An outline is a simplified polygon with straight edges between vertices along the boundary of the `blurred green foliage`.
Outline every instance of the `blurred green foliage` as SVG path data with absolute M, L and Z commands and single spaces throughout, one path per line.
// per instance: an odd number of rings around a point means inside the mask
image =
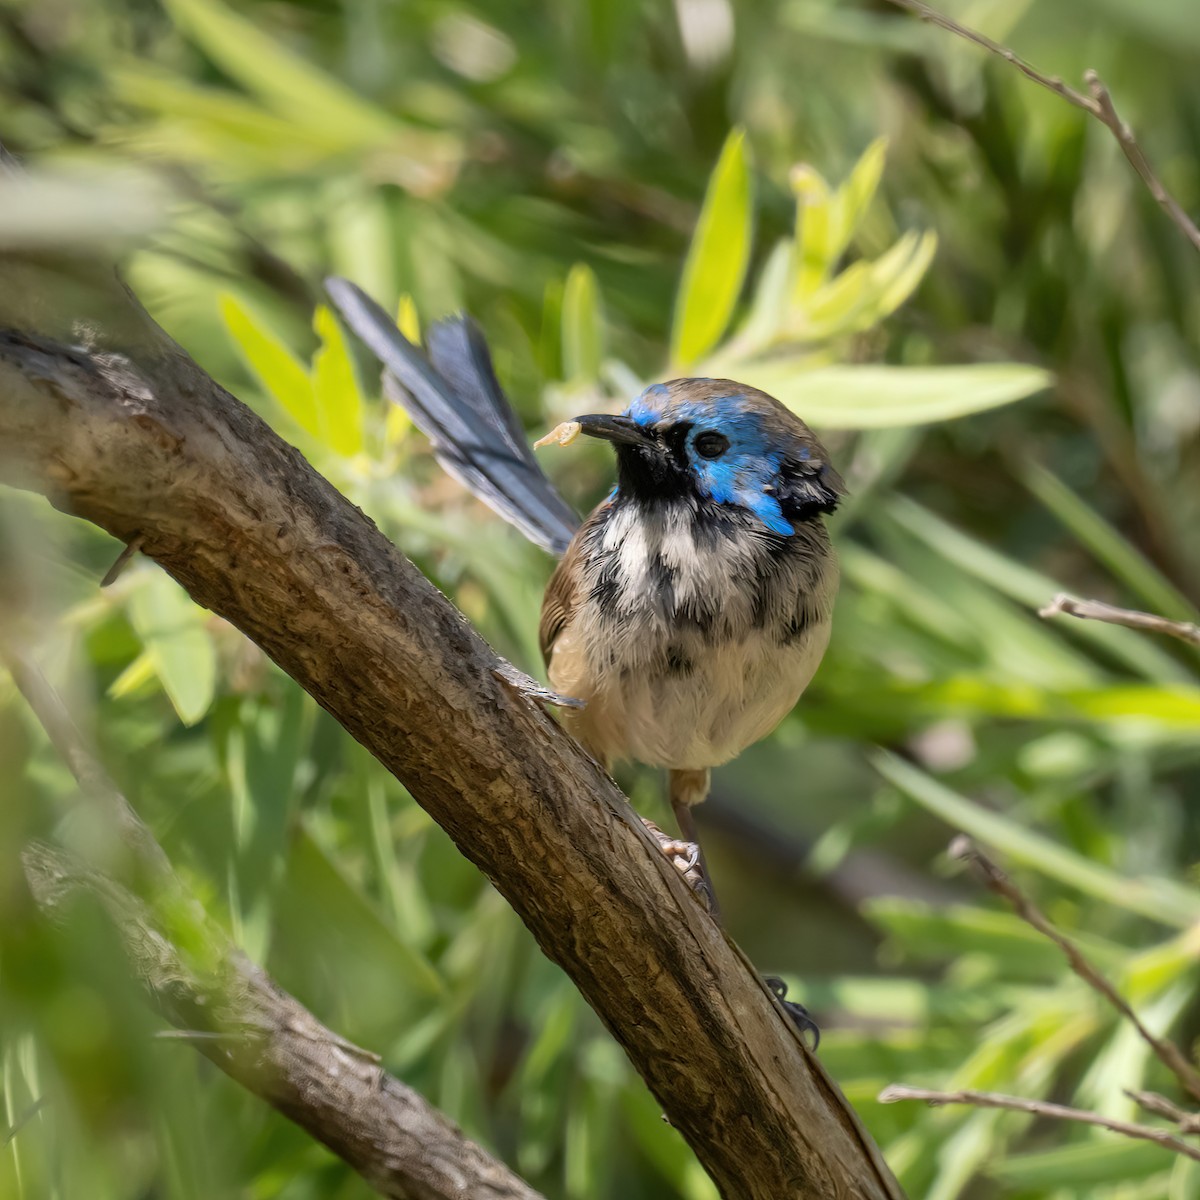
M 347 274 L 397 310 L 405 329 L 464 305 L 486 326 L 501 374 L 532 429 L 621 398 L 670 370 L 732 375 L 773 391 L 825 432 L 853 493 L 834 526 L 845 572 L 832 649 L 805 701 L 772 739 L 717 775 L 715 798 L 701 811 L 731 930 L 763 969 L 780 970 L 827 1027 L 821 1052 L 915 1199 L 1188 1200 L 1200 1193 L 1197 1171 L 1157 1147 L 1005 1113 L 874 1104 L 887 1082 L 1008 1090 L 1131 1115 L 1124 1088 L 1173 1084 L 1038 936 L 944 868 L 949 831 L 964 829 L 999 850 L 1058 924 L 1079 938 L 1155 1029 L 1195 1038 L 1200 669 L 1196 653 L 1106 625 L 1039 621 L 1034 611 L 1061 588 L 1188 618 L 1200 593 L 1200 263 L 1134 178 L 1105 131 L 999 64 L 879 3 L 826 0 L 339 3 L 334 0 L 7 0 L 0 8 L 2 138 L 38 168 L 0 206 L 0 246 L 113 246 L 150 312 L 392 535 L 506 655 L 535 670 L 537 606 L 551 563 L 444 480 L 319 298 L 325 273 Z M 99 593 L 116 545 L 32 497 L 0 496 L 5 576 L 25 593 L 38 657 L 87 718 L 108 766 L 212 913 L 327 1023 L 364 1045 L 551 1196 L 710 1198 L 713 1190 L 605 1031 L 500 900 L 399 786 L 255 650 L 145 562 Z M 6 1122 L 30 1119 L 0 1152 L 0 1196 L 351 1198 L 369 1193 L 353 1173 L 158 1029 L 98 920 L 48 931 L 23 900 L 16 851 L 34 833 L 87 844 L 71 780 L 5 680 L 0 681 L 0 755 L 9 781 L 0 814 L 0 1073 Z M 1200 209 L 1200 32 L 1190 0 L 974 2 L 946 6 L 1064 78 L 1095 65 L 1183 206 Z M 604 493 L 612 470 L 601 449 L 578 446 L 547 459 L 581 509 Z M 638 810 L 666 821 L 653 776 L 624 776 Z

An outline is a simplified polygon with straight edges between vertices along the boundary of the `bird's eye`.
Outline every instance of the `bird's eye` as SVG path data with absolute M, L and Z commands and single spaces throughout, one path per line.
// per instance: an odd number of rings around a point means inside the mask
M 729 439 L 724 435 L 715 431 L 704 431 L 697 435 L 693 444 L 697 453 L 704 458 L 713 459 L 722 455 L 729 447 Z

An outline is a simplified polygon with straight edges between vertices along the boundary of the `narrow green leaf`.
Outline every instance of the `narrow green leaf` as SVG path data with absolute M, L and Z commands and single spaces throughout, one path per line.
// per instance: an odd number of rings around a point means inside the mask
M 312 385 L 316 403 L 318 423 L 327 444 L 340 455 L 347 457 L 360 453 L 363 447 L 364 421 L 364 401 L 351 358 L 340 324 L 326 305 L 319 305 L 314 312 L 313 328 L 322 342 L 313 358 Z
M 734 339 L 735 345 L 727 346 L 721 353 L 744 355 L 766 348 L 774 342 L 786 318 L 788 309 L 788 292 L 793 266 L 793 242 L 783 238 L 772 249 L 761 272 L 749 313 Z
M 795 359 L 783 358 L 744 365 L 740 376 L 745 382 L 772 394 L 811 424 L 834 429 L 860 429 L 929 424 L 999 407 L 1033 395 L 1051 385 L 1051 376 L 1039 368 L 1013 363 L 942 367 L 858 366 L 833 366 L 810 370 L 800 369 Z
M 254 23 L 216 0 L 166 0 L 166 5 L 176 22 L 222 69 L 248 91 L 260 97 L 275 110 L 317 130 L 338 135 L 344 145 L 361 145 L 383 142 L 395 137 L 401 126 L 386 113 L 365 101 L 326 73 L 307 62 L 264 33 Z
M 308 372 L 287 346 L 231 294 L 224 294 L 220 301 L 222 317 L 244 361 L 263 387 L 306 432 L 315 437 L 321 434 L 316 397 Z
M 838 190 L 834 205 L 837 216 L 839 254 L 843 252 L 858 229 L 877 191 L 881 180 L 887 152 L 887 138 L 881 136 L 872 142 L 863 153 L 847 179 Z
M 1067 1189 L 1067 1195 L 1094 1195 L 1093 1185 L 1113 1184 L 1120 1180 L 1140 1179 L 1171 1168 L 1171 1152 L 1148 1142 L 1127 1140 L 1099 1133 L 1082 1142 L 1052 1150 L 998 1157 L 986 1165 L 986 1175 L 1013 1189 L 1020 1189 L 1027 1195 L 1032 1188 L 1040 1195 L 1059 1194 L 1056 1189 Z M 1082 1187 L 1088 1189 L 1084 1194 L 1078 1190 Z
M 793 288 L 793 300 L 800 305 L 824 284 L 860 225 L 878 189 L 886 156 L 886 138 L 881 137 L 870 145 L 856 164 L 847 180 L 833 193 L 824 179 L 811 167 L 803 166 L 793 171 L 791 179 L 792 188 L 797 198 L 797 270 Z
M 598 377 L 603 355 L 604 330 L 598 286 L 594 273 L 586 264 L 577 263 L 572 268 L 567 278 L 562 301 L 562 352 L 565 377 L 572 382 L 594 382 Z
M 823 177 L 811 167 L 801 166 L 791 172 L 790 183 L 796 198 L 796 268 L 793 286 L 793 302 L 800 304 L 820 287 L 828 277 L 839 253 L 837 222 L 832 212 L 834 199 L 830 189 Z
M 744 131 L 738 128 L 730 133 L 708 184 L 707 193 L 688 254 L 677 300 L 671 342 L 671 362 L 677 367 L 685 367 L 697 361 L 715 345 L 726 330 L 743 283 L 749 259 L 752 234 L 752 182 Z
M 951 525 L 931 510 L 907 498 L 894 496 L 885 513 L 876 514 L 875 519 L 896 524 L 974 577 L 984 581 L 1002 593 L 1036 611 L 1063 588 L 1059 582 L 987 546 Z M 1187 685 L 1193 682 L 1193 676 L 1165 651 L 1134 631 L 1098 622 L 1078 621 L 1070 625 L 1072 640 L 1088 642 L 1106 651 L 1144 679 Z
M 1032 493 L 1149 609 L 1173 620 L 1192 621 L 1196 619 L 1196 609 L 1155 566 L 1119 532 L 1075 493 L 1056 475 L 1039 464 L 1030 462 L 1021 469 L 1020 476 Z
M 179 585 L 162 571 L 156 568 L 143 572 L 144 577 L 129 597 L 129 616 L 134 629 L 142 640 L 160 681 L 180 719 L 186 725 L 194 725 L 207 713 L 214 695 L 216 682 L 216 652 L 205 627 L 206 613 L 195 605 Z
M 937 249 L 937 236 L 932 230 L 928 230 L 914 239 L 910 253 L 891 259 L 887 253 L 876 261 L 872 274 L 877 293 L 868 323 L 862 328 L 869 328 L 894 312 L 910 297 L 920 283 L 932 262 Z
M 1140 914 L 1157 923 L 1185 927 L 1200 919 L 1200 894 L 1165 879 L 1130 879 L 1102 866 L 1032 830 L 957 793 L 910 764 L 890 754 L 879 752 L 872 756 L 873 765 L 893 785 L 955 829 L 966 833 L 1012 859 L 1108 904 Z

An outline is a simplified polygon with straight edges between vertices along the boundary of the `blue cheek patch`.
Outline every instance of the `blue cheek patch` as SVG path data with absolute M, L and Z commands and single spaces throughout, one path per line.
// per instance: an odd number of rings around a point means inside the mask
M 778 474 L 779 458 L 777 454 L 757 454 L 743 450 L 735 456 L 698 464 L 697 475 L 702 488 L 716 503 L 736 505 L 751 511 L 771 532 L 790 537 L 794 532 L 792 525 L 785 519 L 778 497 L 764 490 Z

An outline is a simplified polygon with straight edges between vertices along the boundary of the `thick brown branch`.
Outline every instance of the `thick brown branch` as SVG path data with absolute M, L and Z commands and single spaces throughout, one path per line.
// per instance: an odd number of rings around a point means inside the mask
M 1072 971 L 1103 998 L 1113 1010 L 1130 1023 L 1155 1056 L 1174 1074 L 1181 1086 L 1200 1100 L 1200 1074 L 1175 1045 L 1151 1032 L 1116 989 L 1067 936 L 1061 933 L 1000 867 L 965 836 L 960 836 L 951 844 L 950 855 L 971 864 L 989 889 L 1007 901 L 1019 917 L 1053 943 L 1061 950 Z
M 58 695 L 21 651 L 8 647 L 3 657 L 24 697 L 92 804 L 99 804 L 122 838 L 138 875 L 149 870 L 156 895 L 186 923 L 191 954 L 185 959 L 148 905 L 110 876 L 41 843 L 28 847 L 22 857 L 32 894 L 47 915 L 58 919 L 71 898 L 81 892 L 102 905 L 117 930 L 135 972 L 164 1016 L 186 1033 L 198 1051 L 336 1152 L 381 1194 L 399 1200 L 460 1200 L 465 1196 L 494 1200 L 540 1200 L 539 1194 L 474 1142 L 420 1095 L 381 1069 L 378 1057 L 339 1038 L 237 950 L 179 885 L 160 846 L 86 747 Z
M 1200 647 L 1200 626 L 1193 623 L 1172 620 L 1159 615 L 1117 607 L 1096 600 L 1079 600 L 1060 593 L 1047 605 L 1040 610 L 1038 615 L 1045 619 L 1062 614 L 1119 625 L 1143 631 L 1164 634 Z
M 1097 1113 L 1050 1102 L 995 1093 L 969 1090 L 946 1092 L 892 1084 L 879 1094 L 880 1103 L 893 1103 L 910 1100 L 924 1101 L 932 1105 L 959 1104 L 1016 1111 L 1041 1117 L 1093 1125 L 1130 1138 L 1148 1141 L 1200 1162 L 1200 1151 L 1165 1130 L 1106 1117 Z
M 550 957 L 566 970 L 641 1071 L 669 1118 L 728 1197 L 894 1200 L 901 1192 L 856 1117 L 754 972 L 708 917 L 613 784 L 545 712 L 496 674 L 501 662 L 464 620 L 368 520 L 253 414 L 200 371 L 135 305 L 84 280 L 51 276 L 38 264 L 13 264 L 0 283 L 0 435 L 0 480 L 48 492 L 58 505 L 129 541 L 134 538 L 200 602 L 241 628 L 388 767 L 508 899 Z M 62 314 L 92 315 L 89 350 L 72 348 Z M 40 325 L 30 329 L 30 296 L 37 299 Z
M 1120 118 L 1108 89 L 1093 69 L 1084 73 L 1090 96 L 1068 85 L 1060 78 L 1044 74 L 1006 47 L 980 32 L 958 22 L 919 0 L 888 0 L 893 4 L 986 50 L 1009 64 L 1028 78 L 1096 119 L 1112 133 L 1122 152 L 1152 195 L 1176 226 L 1196 249 L 1200 251 L 1200 228 L 1166 189 L 1152 167 L 1129 125 Z

